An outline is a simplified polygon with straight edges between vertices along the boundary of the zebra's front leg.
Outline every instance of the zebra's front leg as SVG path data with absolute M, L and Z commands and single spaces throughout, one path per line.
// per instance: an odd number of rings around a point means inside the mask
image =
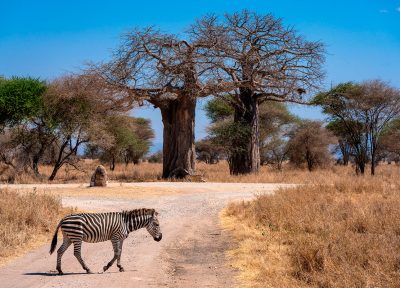
M 123 240 L 120 241 L 119 254 L 117 260 L 117 267 L 118 267 L 120 272 L 124 272 L 125 271 L 123 267 L 122 267 L 120 262 L 121 262 L 122 249 L 123 241 Z
M 111 240 L 113 246 L 114 254 L 113 258 L 111 260 L 107 265 L 103 267 L 103 270 L 104 272 L 108 270 L 119 257 L 120 255 L 120 241 L 118 240 Z
M 64 253 L 68 248 L 71 244 L 72 243 L 69 238 L 68 238 L 64 236 L 63 241 L 63 243 L 57 251 L 57 263 L 56 268 L 59 274 L 62 275 L 63 273 L 61 269 L 61 259 Z
M 74 242 L 74 255 L 82 266 L 82 267 L 88 274 L 92 274 L 93 273 L 86 265 L 83 260 L 81 256 L 81 250 L 82 242 L 81 240 L 77 242 Z

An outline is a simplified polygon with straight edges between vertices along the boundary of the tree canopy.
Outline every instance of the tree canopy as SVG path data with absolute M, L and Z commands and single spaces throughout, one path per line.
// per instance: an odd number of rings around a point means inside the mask
M 38 79 L 27 77 L 13 77 L 9 79 L 0 78 L 0 125 L 15 125 L 28 118 L 36 116 L 43 107 L 42 102 L 43 101 L 42 97 L 46 89 L 46 83 Z
M 199 42 L 214 43 L 213 48 L 201 50 L 210 65 L 211 74 L 222 82 L 232 81 L 236 87 L 227 93 L 219 93 L 214 95 L 224 97 L 234 110 L 234 122 L 241 127 L 247 126 L 250 131 L 247 135 L 247 146 L 231 158 L 232 165 L 231 174 L 244 174 L 258 171 L 260 164 L 260 147 L 259 104 L 265 102 L 271 104 L 271 101 L 305 103 L 306 92 L 310 92 L 318 87 L 323 76 L 322 65 L 324 61 L 324 47 L 322 43 L 315 41 L 307 41 L 292 28 L 284 25 L 282 20 L 269 14 L 264 15 L 244 10 L 237 13 L 227 14 L 223 17 L 218 17 L 214 15 L 201 18 L 192 27 L 192 33 Z
M 400 116 L 400 90 L 395 88 L 380 80 L 372 80 L 359 83 L 353 83 L 349 82 L 340 84 L 328 91 L 317 94 L 313 100 L 315 104 L 320 105 L 323 109 L 324 113 L 328 114 L 331 122 L 330 126 L 342 141 L 347 141 L 352 148 L 354 158 L 357 164 L 357 168 L 363 175 L 366 162 L 371 160 L 371 174 L 374 174 L 380 147 L 380 139 L 390 122 Z

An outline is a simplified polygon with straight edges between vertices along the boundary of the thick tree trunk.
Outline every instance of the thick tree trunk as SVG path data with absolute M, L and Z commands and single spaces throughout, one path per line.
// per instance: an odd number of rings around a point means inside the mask
M 194 133 L 196 100 L 188 96 L 172 101 L 168 101 L 159 107 L 161 111 L 163 124 L 163 169 L 162 178 L 182 178 L 195 172 L 195 147 L 194 142 L 195 140 Z
M 240 123 L 246 125 L 250 130 L 247 139 L 244 139 L 245 141 L 243 149 L 231 155 L 229 163 L 230 165 L 230 173 L 234 175 L 253 173 L 258 173 L 260 166 L 260 153 L 259 118 L 259 109 L 258 101 L 252 94 L 251 90 L 244 89 L 241 92 L 241 100 L 244 107 L 235 109 L 234 122 L 239 124 Z

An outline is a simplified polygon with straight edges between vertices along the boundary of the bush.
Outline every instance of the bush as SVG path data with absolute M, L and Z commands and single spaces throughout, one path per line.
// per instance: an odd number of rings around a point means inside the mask
M 160 149 L 160 151 L 158 151 L 148 157 L 148 162 L 153 163 L 162 163 L 163 161 L 163 153 Z
M 35 241 L 38 235 L 51 235 L 56 227 L 62 216 L 66 211 L 62 208 L 61 199 L 51 196 L 43 194 L 42 195 L 35 193 L 21 194 L 17 192 L 0 189 L 0 258 L 11 256 L 22 246 L 32 241 Z

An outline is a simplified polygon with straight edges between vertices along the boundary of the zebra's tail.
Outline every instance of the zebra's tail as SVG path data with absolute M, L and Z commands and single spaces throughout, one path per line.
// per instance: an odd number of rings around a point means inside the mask
M 59 227 L 61 226 L 62 220 L 61 220 L 56 229 L 52 240 L 50 249 L 49 253 L 52 254 L 54 251 L 56 247 L 57 243 L 57 239 Z

